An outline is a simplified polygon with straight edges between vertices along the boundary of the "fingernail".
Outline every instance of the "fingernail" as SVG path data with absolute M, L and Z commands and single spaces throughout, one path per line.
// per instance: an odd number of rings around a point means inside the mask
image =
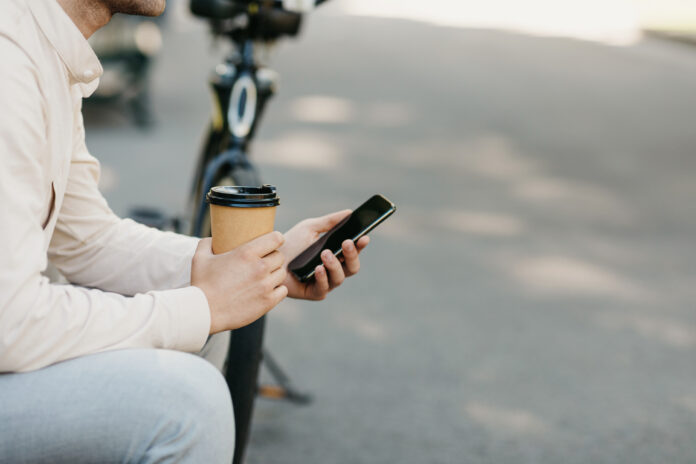
M 332 254 L 329 250 L 325 250 L 322 253 L 323 258 L 328 259 L 329 259 Z

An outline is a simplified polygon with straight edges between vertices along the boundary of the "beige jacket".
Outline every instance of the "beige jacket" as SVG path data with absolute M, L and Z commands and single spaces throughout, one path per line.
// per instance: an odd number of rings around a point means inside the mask
M 94 91 L 103 70 L 90 46 L 56 0 L 1 0 L 0 5 L 0 372 L 33 370 L 66 359 L 100 351 L 133 347 L 166 348 L 194 352 L 201 348 L 207 337 L 211 319 L 206 298 L 200 289 L 190 286 L 190 265 L 198 239 L 158 231 L 115 216 L 97 189 L 99 163 L 86 151 L 80 101 Z M 41 275 L 49 259 L 74 285 L 54 285 Z

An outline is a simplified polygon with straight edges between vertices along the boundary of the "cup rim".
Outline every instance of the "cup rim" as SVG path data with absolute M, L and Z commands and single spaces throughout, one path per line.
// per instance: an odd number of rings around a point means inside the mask
M 206 200 L 209 204 L 214 205 L 236 207 L 273 207 L 279 205 L 279 198 L 276 192 L 276 186 L 265 184 L 261 186 L 213 186 L 206 195 Z

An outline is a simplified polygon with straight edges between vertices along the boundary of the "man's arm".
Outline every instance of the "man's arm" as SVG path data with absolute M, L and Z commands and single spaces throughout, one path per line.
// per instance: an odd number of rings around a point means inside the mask
M 98 189 L 100 169 L 98 161 L 90 155 L 85 145 L 82 118 L 79 114 L 79 126 L 72 157 L 65 195 L 49 250 L 49 259 L 71 283 L 129 295 L 155 290 L 177 288 L 190 285 L 191 262 L 199 239 L 161 231 L 136 223 L 129 219 L 120 219 L 111 210 Z
M 0 56 L 4 62 L 0 69 L 0 189 L 0 372 L 32 370 L 66 359 L 103 350 L 132 347 L 158 347 L 192 351 L 200 349 L 210 331 L 210 313 L 205 295 L 199 288 L 191 287 L 165 291 L 157 291 L 130 297 L 66 285 L 52 285 L 40 274 L 46 264 L 43 224 L 45 213 L 46 193 L 51 184 L 40 157 L 47 155 L 46 124 L 36 68 L 25 53 L 10 40 L 0 37 Z M 180 285 L 185 283 L 187 270 L 185 266 L 180 272 Z M 98 278 L 111 282 L 102 272 Z M 172 283 L 177 280 L 171 272 Z

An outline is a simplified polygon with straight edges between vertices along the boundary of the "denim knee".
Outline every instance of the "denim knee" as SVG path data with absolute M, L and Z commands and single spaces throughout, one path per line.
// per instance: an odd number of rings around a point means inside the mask
M 104 352 L 73 359 L 29 373 L 0 375 L 0 462 L 31 463 L 35 462 L 76 463 L 104 462 L 145 463 L 231 463 L 234 447 L 234 421 L 230 396 L 224 379 L 217 369 L 200 357 L 180 352 L 149 349 L 131 349 Z
M 175 462 L 204 462 L 208 463 L 223 462 L 227 463 L 231 462 L 234 446 L 234 419 L 229 390 L 221 373 L 207 361 L 197 356 L 174 351 L 158 350 L 156 366 L 156 387 L 159 397 L 157 402 L 162 409 L 147 452 L 148 456 L 145 461 L 161 462 L 166 461 L 168 456 L 175 457 Z

